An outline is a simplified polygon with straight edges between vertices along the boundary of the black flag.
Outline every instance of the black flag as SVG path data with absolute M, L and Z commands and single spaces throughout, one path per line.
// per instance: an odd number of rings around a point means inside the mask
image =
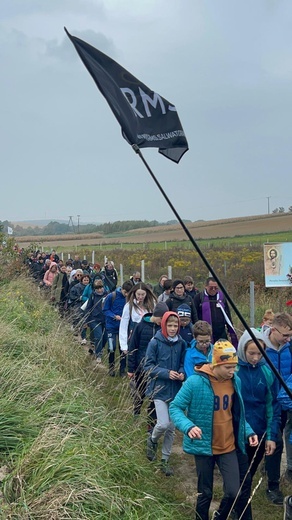
M 177 163 L 188 149 L 188 144 L 175 107 L 165 99 L 150 89 L 112 59 L 95 48 L 78 38 L 69 34 L 65 27 L 65 31 L 73 44 L 79 56 L 111 108 L 121 127 L 123 137 L 132 145 L 137 144 L 139 148 L 154 147 L 159 148 L 159 152 L 168 158 Z

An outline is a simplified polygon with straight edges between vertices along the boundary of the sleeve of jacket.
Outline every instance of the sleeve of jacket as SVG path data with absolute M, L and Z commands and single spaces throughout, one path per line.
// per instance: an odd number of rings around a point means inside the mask
M 103 310 L 103 314 L 109 318 L 115 320 L 115 314 L 112 310 L 112 293 L 109 293 L 104 302 Z
M 51 295 L 54 299 L 56 295 L 57 283 L 59 279 L 59 274 L 58 272 L 54 278 L 51 289 Z
M 82 295 L 81 299 L 82 299 L 83 302 L 86 302 L 88 299 L 90 295 L 90 285 L 87 285 L 84 289 Z
M 278 386 L 275 376 L 272 385 L 268 385 L 268 391 L 266 397 L 266 409 L 267 431 L 267 440 L 277 441 L 278 433 L 280 427 L 281 421 L 281 407 L 279 402 L 277 398 L 277 392 Z
M 187 344 L 183 339 L 182 341 L 182 345 L 180 359 L 180 366 L 178 371 L 179 373 L 183 373 L 185 376 L 184 364 L 185 356 L 187 348 Z
M 184 371 L 186 375 L 187 378 L 194 374 L 194 362 L 192 356 L 192 351 L 191 347 L 188 347 L 186 350 L 185 354 L 184 363 Z
M 46 284 L 50 283 L 48 281 L 48 277 L 50 270 L 48 269 L 45 273 L 43 279 L 44 283 Z
M 172 309 L 172 299 L 170 298 L 168 298 L 165 302 L 170 312 Z
M 86 322 L 90 324 L 93 321 L 91 315 L 93 310 L 94 302 L 94 294 L 92 293 L 89 298 L 88 301 L 88 303 L 86 309 Z
M 199 310 L 200 312 L 201 300 L 201 293 L 197 293 L 199 294 L 196 294 L 194 298 L 193 297 L 194 306 L 196 310 L 196 311 L 198 318 L 200 314 Z
M 145 357 L 144 370 L 147 371 L 150 378 L 154 378 L 158 377 L 161 379 L 169 379 L 169 370 L 165 368 L 158 366 L 158 351 L 159 347 L 156 339 L 154 337 L 149 343 L 147 348 Z
M 248 440 L 250 436 L 255 435 L 255 433 L 247 421 L 245 419 L 245 429 L 246 441 L 248 444 Z
M 129 373 L 133 373 L 137 370 L 138 366 L 137 365 L 137 354 L 140 342 L 141 332 L 141 328 L 139 323 L 134 330 L 131 337 L 129 344 L 128 359 L 128 371 Z
M 198 316 L 196 308 L 194 304 L 194 301 L 191 297 L 191 302 L 190 300 L 189 304 L 191 308 L 192 322 L 194 325 L 198 320 Z
M 227 315 L 230 320 L 231 324 L 232 322 L 233 324 L 230 311 L 228 303 L 226 299 L 224 297 L 224 303 L 225 311 Z
M 128 327 L 130 319 L 129 305 L 127 302 L 123 310 L 122 317 L 120 322 L 119 335 L 119 339 L 120 347 L 122 351 L 127 351 L 128 349 Z
M 278 394 L 278 399 L 283 410 L 287 410 L 292 411 L 292 401 L 287 393 L 284 389 L 285 388 L 281 388 L 280 392 Z M 286 381 L 286 383 L 289 389 L 292 391 L 292 373 Z
M 188 431 L 193 427 L 196 426 L 186 415 L 186 410 L 190 407 L 192 399 L 193 394 L 196 390 L 195 386 L 195 382 L 191 376 L 184 384 L 177 394 L 172 402 L 170 403 L 169 408 L 170 417 L 177 429 L 187 435 Z
M 79 297 L 78 290 L 76 290 L 76 286 L 77 284 L 75 285 L 74 286 L 70 288 L 69 297 L 72 302 L 76 302 L 77 301 Z

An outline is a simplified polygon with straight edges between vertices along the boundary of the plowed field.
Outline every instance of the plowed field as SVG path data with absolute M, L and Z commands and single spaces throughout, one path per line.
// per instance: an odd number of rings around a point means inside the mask
M 201 221 L 187 224 L 188 228 L 195 239 L 207 239 L 229 237 L 250 235 L 269 234 L 284 231 L 292 231 L 292 213 L 282 214 L 270 215 L 229 219 L 213 221 Z M 64 236 L 22 237 L 17 238 L 17 242 L 26 247 L 32 242 L 38 242 L 49 248 L 53 247 L 70 246 L 128 243 L 139 243 L 156 242 L 185 240 L 186 236 L 180 225 L 173 225 L 169 226 L 160 226 L 152 228 L 145 228 L 133 231 L 126 232 L 118 237 L 112 238 L 106 238 L 96 234 Z

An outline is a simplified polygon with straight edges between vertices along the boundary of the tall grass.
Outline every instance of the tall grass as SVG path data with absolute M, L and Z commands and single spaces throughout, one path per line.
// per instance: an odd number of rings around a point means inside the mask
M 28 281 L 21 278 L 1 286 L 0 311 L 0 379 L 1 383 L 0 406 L 0 462 L 8 466 L 9 470 L 3 483 L 2 518 L 47 520 L 60 519 L 113 519 L 190 518 L 190 508 L 182 503 L 171 487 L 162 482 L 158 471 L 145 459 L 146 426 L 133 421 L 127 382 L 120 380 L 109 380 L 106 373 L 96 370 L 65 324 L 60 322 L 57 314 Z

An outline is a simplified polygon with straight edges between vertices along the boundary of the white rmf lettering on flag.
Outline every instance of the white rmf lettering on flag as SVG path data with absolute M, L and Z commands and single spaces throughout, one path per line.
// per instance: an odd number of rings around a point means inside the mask
M 134 111 L 135 115 L 141 117 L 139 118 L 144 118 L 144 116 L 140 113 L 136 107 L 137 103 L 137 99 L 133 91 L 130 89 L 126 87 L 124 88 L 120 88 L 121 91 L 127 100 Z M 127 95 L 128 93 L 131 97 L 131 101 Z
M 158 102 L 160 105 L 162 114 L 166 114 L 166 111 L 164 103 L 160 95 L 154 92 L 154 96 L 153 99 L 147 94 L 139 87 L 139 91 L 145 110 L 147 116 L 151 118 L 151 113 L 149 107 L 149 103 L 155 110 L 157 107 Z
M 147 141 L 159 141 L 167 139 L 171 139 L 175 137 L 184 137 L 185 135 L 183 131 L 181 130 L 176 130 L 178 131 L 174 131 L 166 133 L 153 135 L 147 134 L 138 134 L 137 137 L 139 139 L 143 139 Z
M 152 98 L 139 87 L 139 92 L 145 111 L 147 118 L 152 116 L 149 106 L 150 104 L 156 111 L 158 103 L 162 114 L 165 115 L 169 109 L 169 111 L 176 111 L 176 107 L 172 105 L 168 105 L 167 109 L 166 108 L 163 100 L 159 94 L 153 92 L 153 98 Z M 141 118 L 145 117 L 137 108 L 137 98 L 133 90 L 127 87 L 121 87 L 120 89 L 134 111 L 135 115 Z

